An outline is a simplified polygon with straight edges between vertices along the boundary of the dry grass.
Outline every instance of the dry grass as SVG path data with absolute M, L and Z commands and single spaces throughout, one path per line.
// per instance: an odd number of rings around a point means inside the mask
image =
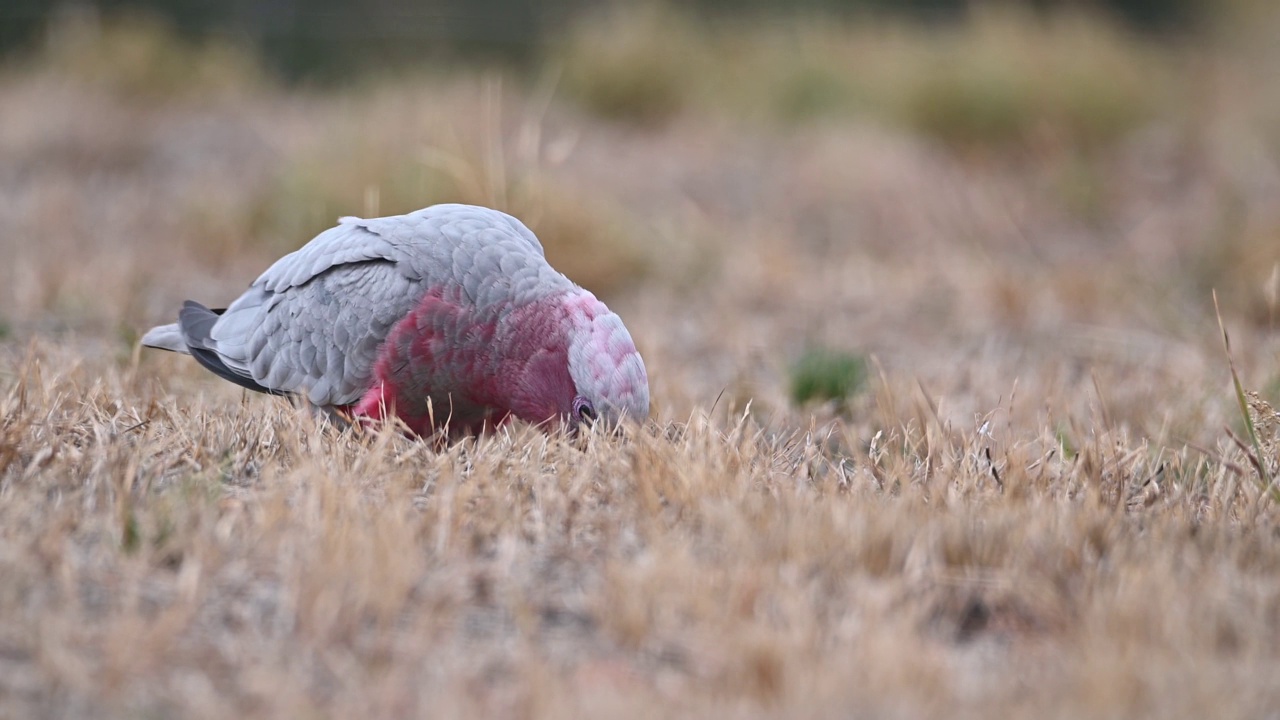
M 585 118 L 551 92 L 472 78 L 391 82 L 338 94 L 304 94 L 252 86 L 206 98 L 141 94 L 44 63 L 0 76 L 0 530 L 0 717 L 342 717 L 363 716 L 632 717 L 1265 717 L 1280 705 L 1280 517 L 1231 431 L 1244 438 L 1208 287 L 1218 288 L 1235 360 L 1274 472 L 1277 337 L 1274 333 L 1277 159 L 1263 99 L 1229 91 L 1252 82 L 1242 57 L 1211 65 L 1191 127 L 1156 119 L 1086 166 L 1087 213 L 1063 187 L 1065 150 L 1020 163 L 953 154 L 915 135 L 844 119 L 785 129 L 688 109 L 644 130 Z M 622 441 L 592 436 L 583 444 L 522 429 L 440 450 L 390 434 L 342 435 L 270 398 L 242 395 L 178 356 L 135 352 L 136 331 L 168 318 L 183 298 L 226 301 L 280 252 L 306 239 L 308 201 L 324 203 L 317 217 L 454 198 L 516 206 L 536 218 L 554 261 L 596 283 L 627 321 L 650 366 L 656 417 Z M 866 383 L 840 406 L 793 407 L 789 371 L 813 347 L 868 358 Z M 426 173 L 421 198 L 397 180 L 396 167 Z
M 1096 423 L 1067 446 L 1049 431 L 1000 426 L 959 430 L 939 424 L 923 400 L 892 384 L 857 421 L 778 431 L 728 412 L 649 427 L 620 442 L 592 436 L 584 447 L 524 429 L 441 451 L 391 434 L 360 438 L 327 431 L 278 403 L 232 396 L 175 399 L 144 372 L 39 346 L 11 362 L 0 449 L 5 624 L 0 642 L 7 709 L 19 716 L 396 716 L 426 713 L 536 717 L 669 714 L 1041 716 L 1049 706 L 1064 717 L 1113 713 L 1256 718 L 1280 699 L 1271 666 L 1280 634 L 1280 554 L 1274 539 L 1276 508 L 1260 499 L 1237 452 L 1209 457 L 1184 445 L 1159 443 Z

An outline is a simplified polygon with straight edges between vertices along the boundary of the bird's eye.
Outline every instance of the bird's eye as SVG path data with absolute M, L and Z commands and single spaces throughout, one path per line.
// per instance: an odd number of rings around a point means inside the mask
M 574 400 L 574 413 L 579 421 L 589 424 L 593 423 L 598 417 L 596 412 L 591 402 L 585 398 L 579 397 Z

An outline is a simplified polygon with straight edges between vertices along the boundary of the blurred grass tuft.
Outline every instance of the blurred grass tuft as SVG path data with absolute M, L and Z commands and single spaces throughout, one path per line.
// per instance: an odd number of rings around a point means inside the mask
M 682 110 L 698 87 L 695 83 L 702 52 L 701 39 L 689 18 L 671 8 L 650 4 L 611 13 L 594 15 L 573 26 L 553 59 L 564 66 L 564 90 L 591 113 L 606 119 L 652 125 L 667 120 Z
M 1057 16 L 1044 20 L 1006 8 L 977 13 L 968 26 L 959 31 L 925 33 L 918 62 L 902 64 L 912 70 L 901 79 L 902 96 L 893 111 L 905 125 L 954 145 L 994 145 L 1031 140 L 1037 133 L 1049 133 L 1065 144 L 1089 148 L 1112 143 L 1157 115 L 1166 106 L 1168 87 L 1167 65 L 1153 61 L 1154 50 L 1103 19 L 1082 14 Z
M 806 351 L 792 369 L 790 386 L 792 400 L 798 405 L 803 405 L 811 401 L 846 403 L 865 389 L 867 378 L 867 362 L 865 356 L 824 348 L 815 348 Z
M 800 19 L 770 23 L 711 23 L 673 9 L 646 6 L 582 22 L 569 34 L 556 57 L 564 65 L 566 93 L 588 111 L 606 119 L 645 122 L 664 120 L 686 108 L 791 122 L 864 113 L 956 146 L 987 148 L 1027 143 L 1046 134 L 1059 143 L 1092 148 L 1112 143 L 1168 108 L 1172 83 L 1170 65 L 1153 44 L 1131 35 L 1104 17 L 1078 12 L 1043 16 L 1009 7 L 982 8 L 961 24 L 950 26 L 909 25 L 880 20 L 858 22 Z
M 224 38 L 213 37 L 199 41 L 184 38 L 157 16 L 136 12 L 103 17 L 86 7 L 60 13 L 51 26 L 43 51 L 34 58 L 36 64 L 58 74 L 126 96 L 150 98 L 187 98 L 228 95 L 261 86 L 267 78 L 255 53 L 246 47 Z

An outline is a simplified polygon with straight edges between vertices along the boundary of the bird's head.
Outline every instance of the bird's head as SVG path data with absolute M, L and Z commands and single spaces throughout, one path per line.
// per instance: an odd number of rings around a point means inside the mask
M 567 352 L 568 368 L 575 395 L 569 408 L 571 421 L 578 424 L 602 422 L 610 428 L 624 419 L 642 423 L 649 415 L 649 388 L 645 367 L 628 331 L 619 317 L 587 291 L 581 291 L 568 303 Z

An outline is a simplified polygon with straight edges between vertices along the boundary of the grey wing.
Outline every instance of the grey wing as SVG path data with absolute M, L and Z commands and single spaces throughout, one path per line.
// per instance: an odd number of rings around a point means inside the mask
M 377 352 L 393 326 L 411 310 L 423 293 L 421 281 L 403 275 L 392 261 L 369 261 L 332 267 L 311 281 L 278 294 L 257 286 L 228 309 L 210 333 L 226 366 L 248 375 L 258 384 L 275 392 L 304 393 L 313 404 L 322 406 L 350 404 L 358 400 L 372 382 Z
M 302 249 L 279 260 L 221 315 L 209 331 L 208 343 L 227 370 L 275 393 L 304 393 L 311 402 L 322 407 L 355 403 L 371 384 L 378 350 L 393 326 L 411 310 L 423 294 L 425 282 L 408 267 L 401 249 L 354 221 L 345 220 L 340 226 L 322 234 Z
M 321 233 L 301 248 L 281 258 L 269 268 L 254 282 L 253 287 L 261 287 L 270 292 L 277 293 L 305 284 L 325 272 L 340 265 L 373 261 L 402 261 L 406 258 L 395 241 L 368 228 L 368 221 L 344 216 L 337 226 Z

